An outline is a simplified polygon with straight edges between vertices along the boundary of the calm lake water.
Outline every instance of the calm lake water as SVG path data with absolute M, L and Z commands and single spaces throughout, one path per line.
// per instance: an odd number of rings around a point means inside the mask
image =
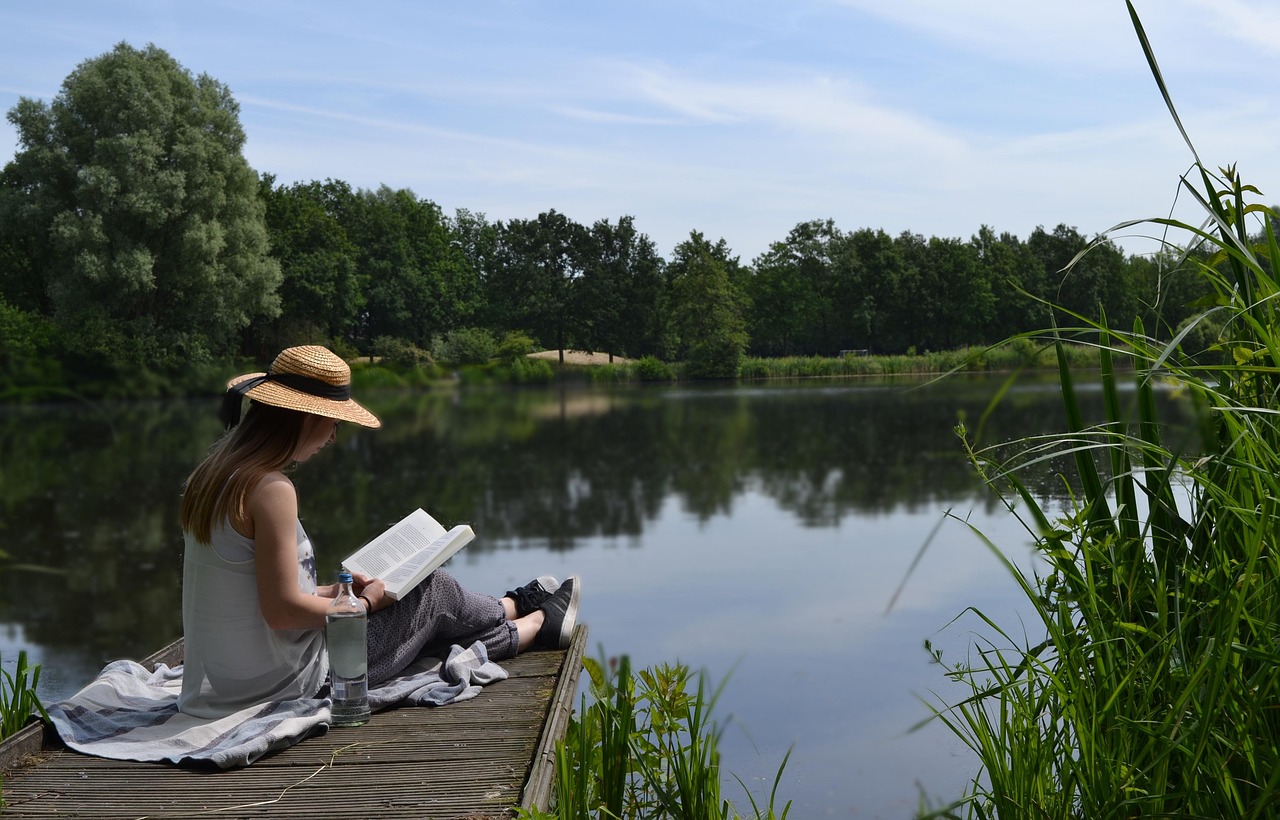
M 958 378 L 931 385 L 853 381 L 755 386 L 482 388 L 363 396 L 385 422 L 381 431 L 341 428 L 338 442 L 293 475 L 323 574 L 362 542 L 419 505 L 447 524 L 470 521 L 478 537 L 449 567 L 467 585 L 496 594 L 539 574 L 580 575 L 593 654 L 628 654 L 638 666 L 678 661 L 728 683 L 714 713 L 723 725 L 724 764 L 764 802 L 787 749 L 794 749 L 778 791 L 796 817 L 912 817 L 923 795 L 934 804 L 958 797 L 977 769 L 968 751 L 939 724 L 912 729 L 931 714 L 927 704 L 958 695 L 922 647 L 927 638 L 958 661 L 982 627 L 964 609 L 975 606 L 1017 632 L 1021 595 L 998 560 L 964 522 L 981 529 L 1012 561 L 1029 565 L 1028 536 L 974 477 L 953 429 L 961 418 L 990 443 L 1062 429 L 1056 382 L 1021 384 L 988 418 L 982 413 L 1000 383 L 996 379 Z M 9 669 L 20 647 L 44 667 L 39 690 L 46 703 L 72 694 L 112 658 L 143 656 L 180 636 L 181 537 L 176 526 L 178 487 L 218 433 L 213 396 L 207 401 L 0 408 L 0 545 L 18 563 L 36 566 L 4 573 L 0 617 L 0 657 Z M 1047 497 L 1059 489 L 1047 465 L 1027 480 Z M 736 780 L 727 777 L 726 796 L 748 808 Z

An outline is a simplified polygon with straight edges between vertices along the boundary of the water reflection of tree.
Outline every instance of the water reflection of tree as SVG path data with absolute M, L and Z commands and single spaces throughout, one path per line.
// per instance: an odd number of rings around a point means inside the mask
M 295 473 L 306 525 L 316 542 L 322 571 L 334 570 L 343 555 L 415 506 L 424 506 L 446 522 L 470 521 L 481 536 L 470 549 L 486 550 L 534 544 L 569 550 L 586 537 L 638 538 L 670 497 L 698 521 L 730 514 L 748 489 L 772 499 L 804 526 L 834 526 L 847 517 L 935 507 L 940 503 L 990 503 L 965 462 L 952 428 L 962 416 L 973 430 L 993 385 L 955 381 L 927 389 L 838 385 L 796 387 L 467 390 L 374 396 L 370 402 L 386 421 L 381 431 L 341 429 L 338 444 Z M 179 488 L 186 474 L 218 434 L 213 399 L 206 402 L 7 409 L 0 414 L 0 545 L 19 560 L 63 569 L 64 575 L 7 574 L 5 621 L 20 623 L 41 645 L 77 647 L 106 659 L 125 653 L 139 657 L 180 634 L 181 537 L 176 525 Z M 1016 392 L 986 424 L 989 440 L 1018 438 L 1061 427 L 1054 393 Z M 1050 494 L 1063 492 L 1047 466 L 1027 483 Z
M 6 408 L 0 415 L 0 463 L 4 466 L 0 488 L 0 539 L 16 563 L 32 563 L 58 571 L 54 574 L 15 571 L 4 574 L 5 622 L 20 623 L 31 640 L 44 646 L 81 646 L 87 653 L 145 655 L 180 633 L 181 540 L 175 526 L 179 489 L 186 472 L 216 435 L 216 420 L 198 421 L 191 404 L 174 403 Z

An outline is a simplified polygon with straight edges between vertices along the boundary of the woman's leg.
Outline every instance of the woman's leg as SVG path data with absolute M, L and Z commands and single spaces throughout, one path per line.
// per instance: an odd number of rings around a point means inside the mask
M 415 660 L 425 649 L 457 643 L 467 645 L 479 639 L 484 644 L 492 661 L 515 657 L 520 647 L 520 636 L 516 626 L 506 618 L 503 605 L 497 598 L 467 591 L 445 570 L 436 570 L 417 587 L 395 604 L 372 614 L 368 631 L 369 684 L 375 685 L 393 677 Z

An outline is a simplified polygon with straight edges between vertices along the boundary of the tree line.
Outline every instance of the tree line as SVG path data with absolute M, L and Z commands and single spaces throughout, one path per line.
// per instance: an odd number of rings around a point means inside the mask
M 1195 309 L 1197 279 L 1170 273 L 1163 260 L 1126 254 L 1110 241 L 1095 242 L 1072 227 L 1038 228 L 1025 240 L 983 225 L 968 241 L 864 228 L 843 231 L 831 219 L 802 222 L 748 263 L 696 229 L 665 258 L 629 215 L 584 225 L 552 209 L 531 218 L 492 221 L 467 209 L 451 215 L 405 188 L 357 189 L 337 179 L 285 184 L 248 166 L 236 100 L 226 86 L 204 74 L 195 77 L 161 49 L 123 44 L 77 66 L 50 103 L 23 98 L 7 115 L 18 134 L 18 150 L 0 173 L 0 373 L 9 386 L 88 373 L 169 375 L 238 356 L 261 358 L 286 345 L 310 340 L 365 354 L 393 345 L 437 354 L 453 334 L 481 333 L 553 349 L 571 348 L 684 362 L 686 376 L 733 376 L 743 356 L 837 355 L 844 351 L 898 354 L 985 344 L 1050 325 L 1049 304 L 1123 328 L 1137 321 L 1169 337 Z M 1061 270 L 1092 243 L 1093 249 L 1064 276 Z

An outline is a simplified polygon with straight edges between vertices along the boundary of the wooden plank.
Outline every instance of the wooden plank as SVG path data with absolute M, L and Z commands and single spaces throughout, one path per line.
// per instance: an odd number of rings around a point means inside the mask
M 550 702 L 546 723 L 533 757 L 531 767 L 521 799 L 520 807 L 527 809 L 537 808 L 544 809 L 549 807 L 555 783 L 555 743 L 564 739 L 575 704 L 578 683 L 587 640 L 587 627 L 581 624 L 575 627 L 570 646 L 565 655 L 556 688 Z
M 509 679 L 485 686 L 476 698 L 441 708 L 409 707 L 376 713 L 364 727 L 333 730 L 266 757 L 249 767 L 224 771 L 210 767 L 122 762 L 81 755 L 41 737 L 42 752 L 6 773 L 3 810 L 5 818 L 94 817 L 105 820 L 194 816 L 308 818 L 335 816 L 395 818 L 462 818 L 510 817 L 515 805 L 546 807 L 554 781 L 554 746 L 565 730 L 576 690 L 586 638 L 586 626 L 578 625 L 568 651 L 532 652 L 503 662 Z M 144 662 L 148 665 L 181 662 L 171 646 Z

